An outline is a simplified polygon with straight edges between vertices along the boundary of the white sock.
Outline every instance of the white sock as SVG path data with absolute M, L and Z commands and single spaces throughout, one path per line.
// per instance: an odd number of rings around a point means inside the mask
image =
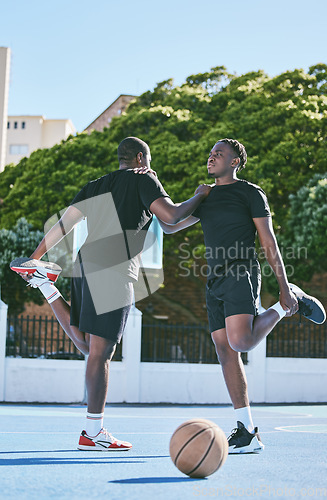
M 85 430 L 88 436 L 93 437 L 97 435 L 103 427 L 103 423 L 104 413 L 93 413 L 87 412 L 86 421 L 86 425 Z
M 55 300 L 62 296 L 61 295 L 58 289 L 51 283 L 47 282 L 43 284 L 38 287 L 50 305 L 54 300 Z
M 254 426 L 252 418 L 250 406 L 246 406 L 241 408 L 235 409 L 234 410 L 236 416 L 236 420 L 241 422 L 249 432 L 253 433 L 254 431 Z
M 276 311 L 279 315 L 279 320 L 280 320 L 286 316 L 287 311 L 284 310 L 281 305 L 280 302 L 277 302 L 277 303 L 270 307 L 269 309 L 272 309 Z

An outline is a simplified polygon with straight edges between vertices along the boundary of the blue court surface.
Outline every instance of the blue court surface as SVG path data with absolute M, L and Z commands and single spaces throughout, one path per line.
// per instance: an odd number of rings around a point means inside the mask
M 115 437 L 133 442 L 133 449 L 125 452 L 89 452 L 76 450 L 80 432 L 83 428 L 86 406 L 66 405 L 20 405 L 0 404 L 0 499 L 34 499 L 41 500 L 50 498 L 67 499 L 101 498 L 134 500 L 161 499 L 169 500 L 213 497 L 268 498 L 327 498 L 327 405 L 300 405 L 295 406 L 271 405 L 253 406 L 253 416 L 266 448 L 262 454 L 230 455 L 221 469 L 206 479 L 192 479 L 182 474 L 173 464 L 169 455 L 169 444 L 170 436 L 179 424 L 191 418 L 206 418 L 218 424 L 228 436 L 235 424 L 232 407 L 226 406 L 124 405 L 110 405 L 106 407 L 105 426 Z

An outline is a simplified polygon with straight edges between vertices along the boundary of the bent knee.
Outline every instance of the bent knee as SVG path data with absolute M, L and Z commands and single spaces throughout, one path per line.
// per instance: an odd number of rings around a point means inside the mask
M 252 335 L 247 333 L 246 333 L 242 335 L 232 335 L 228 338 L 229 342 L 229 344 L 232 350 L 239 353 L 246 352 L 250 350 L 254 347 Z
M 221 365 L 223 365 L 235 357 L 235 352 L 231 347 L 228 341 L 227 337 L 223 338 L 216 338 L 212 336 L 213 343 L 214 343 L 217 356 L 218 360 Z
M 101 359 L 105 361 L 107 360 L 111 360 L 115 352 L 116 348 L 116 343 L 112 342 L 105 341 L 98 337 L 94 340 L 94 336 L 91 336 L 91 341 L 89 345 L 89 357 L 96 358 L 100 360 Z

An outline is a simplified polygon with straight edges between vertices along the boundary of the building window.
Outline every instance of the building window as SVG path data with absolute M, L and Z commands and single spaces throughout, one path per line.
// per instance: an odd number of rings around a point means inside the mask
M 11 144 L 9 147 L 9 154 L 12 155 L 21 155 L 25 156 L 29 153 L 29 149 L 28 145 L 24 144 Z
M 21 125 L 21 128 L 24 129 L 25 129 L 26 125 L 27 124 L 23 121 Z
M 14 129 L 17 129 L 18 127 L 18 122 L 14 122 Z
M 10 122 L 7 122 L 7 129 L 10 129 Z

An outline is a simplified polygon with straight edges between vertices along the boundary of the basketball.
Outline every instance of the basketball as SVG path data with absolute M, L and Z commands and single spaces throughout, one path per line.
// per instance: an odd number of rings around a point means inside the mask
M 224 463 L 228 454 L 228 444 L 227 439 L 223 431 L 214 422 L 204 419 L 195 418 L 187 421 L 182 424 L 176 429 L 171 438 L 170 443 L 169 450 L 172 461 L 179 470 L 185 474 L 193 478 L 203 478 L 212 474 L 220 468 Z

